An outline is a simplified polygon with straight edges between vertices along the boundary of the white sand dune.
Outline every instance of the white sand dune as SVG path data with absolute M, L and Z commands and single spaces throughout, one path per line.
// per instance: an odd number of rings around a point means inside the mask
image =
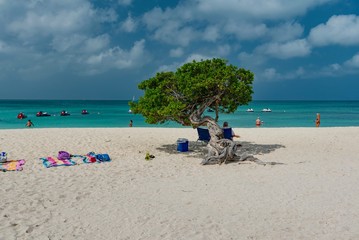
M 278 162 L 284 164 L 263 166 L 250 162 L 205 166 L 199 165 L 205 153 L 205 146 L 197 141 L 197 131 L 187 128 L 175 129 L 167 128 L 52 129 L 0 130 L 0 151 L 7 151 L 10 159 L 26 159 L 24 170 L 17 172 L 0 172 L 0 240 L 18 239 L 219 239 L 359 239 L 359 127 L 341 128 L 281 128 L 275 129 L 257 128 L 235 129 L 244 150 L 264 161 Z M 113 162 L 105 163 L 83 164 L 67 167 L 45 168 L 38 158 L 57 154 L 58 150 L 65 150 L 73 154 L 84 154 L 90 151 L 110 154 Z M 177 138 L 189 138 L 189 152 L 181 153 L 176 151 Z M 156 157 L 148 162 L 144 159 L 147 151 Z

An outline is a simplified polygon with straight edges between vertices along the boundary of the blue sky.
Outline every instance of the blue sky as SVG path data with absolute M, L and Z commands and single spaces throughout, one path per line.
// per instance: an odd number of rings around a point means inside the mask
M 188 61 L 206 59 L 217 57 L 227 59 L 231 64 L 251 70 L 255 75 L 253 100 L 359 100 L 359 1 L 335 0 L 302 0 L 298 1 L 276 0 L 121 0 L 0 0 L 0 73 L 1 99 L 130 99 L 143 93 L 137 89 L 138 83 L 149 78 L 159 71 L 172 71 Z

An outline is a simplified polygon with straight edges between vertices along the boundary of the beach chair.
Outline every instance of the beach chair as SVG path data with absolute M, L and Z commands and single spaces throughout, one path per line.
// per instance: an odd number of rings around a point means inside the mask
M 225 139 L 233 140 L 232 132 L 232 128 L 223 128 L 223 134 Z
M 210 138 L 209 130 L 204 128 L 199 128 L 198 126 L 197 130 L 198 134 L 198 139 L 197 141 L 209 142 L 211 137 Z

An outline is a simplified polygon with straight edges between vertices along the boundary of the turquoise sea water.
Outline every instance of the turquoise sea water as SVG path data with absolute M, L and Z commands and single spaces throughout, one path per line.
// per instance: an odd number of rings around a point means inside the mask
M 163 124 L 153 125 L 146 124 L 142 116 L 129 113 L 128 101 L 116 100 L 111 101 L 67 100 L 0 100 L 0 129 L 13 129 L 24 128 L 26 121 L 30 118 L 37 128 L 65 128 L 74 127 L 78 128 L 93 127 L 127 127 L 130 120 L 132 119 L 134 123 L 134 127 L 183 127 L 176 123 L 172 122 Z M 321 127 L 352 126 L 359 126 L 359 101 L 254 101 L 246 106 L 240 106 L 234 114 L 221 114 L 219 119 L 220 125 L 224 121 L 228 121 L 232 127 L 243 127 L 248 128 L 255 127 L 255 120 L 259 116 L 264 123 L 262 127 L 313 127 L 317 112 L 321 114 Z M 38 111 L 48 112 L 52 116 L 46 117 L 35 117 Z M 26 119 L 17 119 L 17 115 L 20 111 L 27 115 Z M 65 110 L 71 114 L 70 116 L 60 116 L 61 110 Z M 85 115 L 81 114 L 81 109 L 86 109 L 91 114 Z M 270 108 L 273 112 L 260 112 L 264 108 Z M 254 112 L 245 112 L 249 108 L 253 108 Z M 206 112 L 209 116 L 214 116 L 214 113 Z

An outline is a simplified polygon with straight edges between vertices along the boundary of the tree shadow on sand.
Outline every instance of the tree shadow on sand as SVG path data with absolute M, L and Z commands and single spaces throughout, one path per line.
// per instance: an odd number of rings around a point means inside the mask
M 257 144 L 249 142 L 244 142 L 236 142 L 241 145 L 237 147 L 237 155 L 242 156 L 250 157 L 249 161 L 256 161 L 251 159 L 257 159 L 252 156 L 255 155 L 264 155 L 274 151 L 281 148 L 285 148 L 285 145 L 275 144 Z M 189 158 L 203 158 L 207 153 L 207 144 L 203 142 L 199 141 L 189 141 L 189 152 L 177 152 L 177 144 L 165 144 L 160 147 L 156 148 L 157 150 L 171 154 L 185 154 Z M 272 162 L 268 163 L 262 162 L 264 166 L 267 164 L 273 165 L 278 164 L 284 164 L 277 162 Z M 247 159 L 239 159 L 231 162 L 237 162 L 248 160 Z

